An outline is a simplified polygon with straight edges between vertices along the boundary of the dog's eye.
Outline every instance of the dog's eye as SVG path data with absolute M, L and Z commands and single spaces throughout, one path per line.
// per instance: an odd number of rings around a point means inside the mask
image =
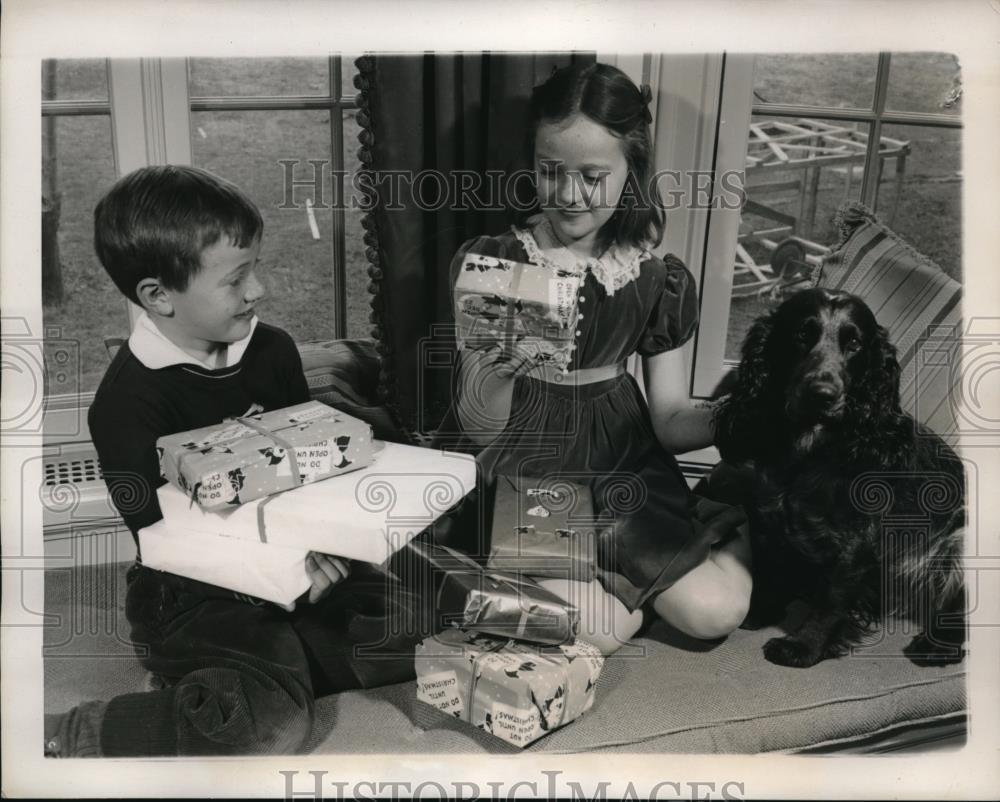
M 845 341 L 844 350 L 847 353 L 854 353 L 860 350 L 862 346 L 860 339 L 853 337 Z

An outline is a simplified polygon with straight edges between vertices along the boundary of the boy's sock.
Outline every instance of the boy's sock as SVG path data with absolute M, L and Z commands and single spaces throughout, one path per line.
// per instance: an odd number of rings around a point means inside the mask
M 46 757 L 68 758 L 73 757 L 101 757 L 100 731 L 107 703 L 102 701 L 88 701 L 62 714 L 45 714 L 45 744 L 44 753 Z

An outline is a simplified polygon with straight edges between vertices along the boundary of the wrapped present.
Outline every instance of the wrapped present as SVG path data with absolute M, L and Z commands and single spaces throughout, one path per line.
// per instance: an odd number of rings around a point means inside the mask
M 415 654 L 418 699 L 519 747 L 523 747 L 579 717 L 592 707 L 595 687 L 604 659 L 596 646 L 580 641 L 553 647 L 539 647 L 484 637 L 477 633 L 451 630 L 418 644 Z
M 237 418 L 215 425 L 161 437 L 156 441 L 162 475 L 207 510 L 219 510 L 304 484 L 362 468 L 373 461 L 371 426 L 320 402 L 311 401 L 283 409 Z
M 408 556 L 417 561 L 413 572 L 421 574 L 420 580 L 430 592 L 423 595 L 434 600 L 438 626 L 453 626 L 507 638 L 513 638 L 545 644 L 558 644 L 572 642 L 579 628 L 579 612 L 576 607 L 527 577 L 512 573 L 485 569 L 469 557 L 447 547 L 416 540 L 407 545 Z
M 465 256 L 453 291 L 459 347 L 468 342 L 494 341 L 508 352 L 514 343 L 540 363 L 552 365 L 565 370 L 572 358 L 577 328 L 579 291 L 584 275 L 565 270 L 554 271 L 547 267 L 470 253 Z
M 555 477 L 543 479 L 498 475 L 493 514 L 491 549 L 488 566 L 499 570 L 520 571 L 535 576 L 547 576 L 589 581 L 595 578 L 597 538 L 597 522 L 595 518 L 591 493 L 588 487 Z
M 170 483 L 157 490 L 161 512 L 172 527 L 191 532 L 259 542 L 276 546 L 317 551 L 351 559 L 380 564 L 429 526 L 475 488 L 476 464 L 472 456 L 391 443 L 376 451 L 373 463 L 360 470 L 258 499 L 218 512 L 206 511 Z
M 143 564 L 147 567 L 162 570 L 273 602 L 287 607 L 312 586 L 304 563 L 309 550 L 272 548 L 258 541 L 242 540 L 190 532 L 162 520 L 139 531 L 139 541 Z

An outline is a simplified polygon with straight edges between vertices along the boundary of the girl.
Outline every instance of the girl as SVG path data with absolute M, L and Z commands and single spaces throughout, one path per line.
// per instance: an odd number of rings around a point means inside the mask
M 558 475 L 591 485 L 596 509 L 614 514 L 615 523 L 600 535 L 599 584 L 556 579 L 541 582 L 581 608 L 581 636 L 609 653 L 637 632 L 645 603 L 676 628 L 699 639 L 723 637 L 740 625 L 749 604 L 751 586 L 747 534 L 734 534 L 742 514 L 731 508 L 706 523 L 672 454 L 710 445 L 715 437 L 710 409 L 691 407 L 681 349 L 697 326 L 698 297 L 692 276 L 676 257 L 656 258 L 649 251 L 661 241 L 665 219 L 656 188 L 652 186 L 648 99 L 623 72 L 607 64 L 565 67 L 532 92 L 532 149 L 540 213 L 503 235 L 478 237 L 464 244 L 451 265 L 452 285 L 468 252 L 583 273 L 576 344 L 568 374 L 537 363 L 523 352 L 503 357 L 498 347 L 462 350 L 455 408 L 458 420 L 487 474 Z M 649 407 L 624 363 L 633 352 L 642 355 Z

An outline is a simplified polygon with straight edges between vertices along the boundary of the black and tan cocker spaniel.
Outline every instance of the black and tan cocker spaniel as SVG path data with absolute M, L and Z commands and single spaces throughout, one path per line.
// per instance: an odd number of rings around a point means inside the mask
M 811 612 L 798 631 L 766 642 L 765 658 L 779 665 L 805 667 L 849 652 L 871 626 L 892 614 L 918 622 L 923 630 L 904 650 L 914 663 L 940 663 L 961 660 L 965 638 L 965 594 L 961 565 L 964 524 L 964 470 L 959 458 L 940 438 L 901 410 L 899 395 L 900 368 L 886 331 L 861 299 L 846 293 L 814 288 L 797 293 L 754 324 L 743 345 L 742 359 L 731 394 L 717 407 L 717 442 L 723 461 L 706 482 L 706 493 L 744 502 L 751 520 L 755 586 L 748 624 L 777 623 L 793 596 L 809 601 Z

